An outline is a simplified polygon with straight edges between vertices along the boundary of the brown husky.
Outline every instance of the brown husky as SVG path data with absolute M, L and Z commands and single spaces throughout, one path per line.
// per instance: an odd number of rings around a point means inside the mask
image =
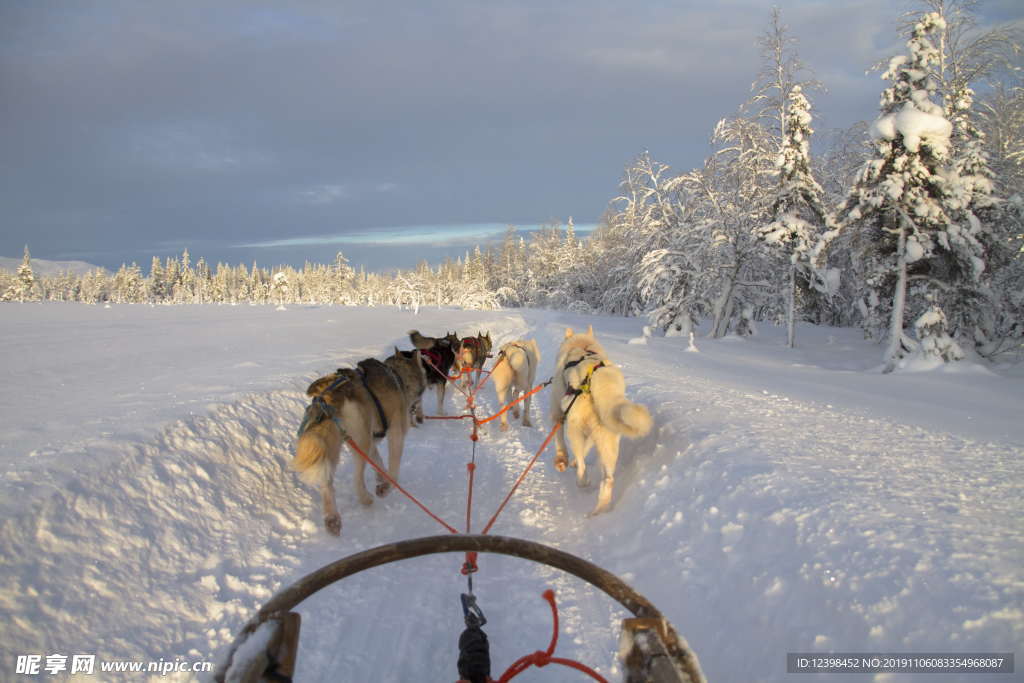
M 296 449 L 291 465 L 307 483 L 319 487 L 322 498 L 325 528 L 332 534 L 339 535 L 341 527 L 341 519 L 336 506 L 333 479 L 345 433 L 358 448 L 383 469 L 383 465 L 375 443 L 386 435 L 388 440 L 388 475 L 397 482 L 405 437 L 410 425 L 410 411 L 420 400 L 426 385 L 426 379 L 419 352 L 413 352 L 408 358 L 396 349 L 394 355 L 383 362 L 371 358 L 359 362 L 356 369 L 340 369 L 335 374 L 317 379 L 307 388 L 307 395 L 313 397 L 313 402 L 306 410 Z M 366 506 L 373 502 L 364 482 L 365 459 L 353 451 L 355 466 L 354 481 L 357 498 Z M 391 485 L 378 473 L 376 491 L 378 497 L 385 496 Z
M 556 470 L 563 471 L 567 468 L 566 438 L 574 455 L 578 486 L 584 487 L 588 485 L 584 460 L 592 446 L 596 446 L 603 473 L 597 503 L 591 515 L 605 511 L 610 504 L 621 435 L 636 439 L 647 434 L 652 426 L 652 419 L 646 407 L 629 401 L 624 397 L 625 384 L 621 371 L 611 363 L 589 327 L 586 333 L 575 333 L 568 327 L 555 364 L 551 389 L 550 418 L 553 425 L 564 416 L 564 425 L 556 434 Z
M 431 337 L 425 337 L 416 330 L 412 330 L 408 333 L 414 347 L 420 350 L 425 368 L 427 385 L 436 387 L 437 405 L 437 415 L 445 415 L 444 400 L 448 381 L 447 377 L 454 363 L 456 353 L 459 343 L 459 337 L 454 333 L 446 333 L 446 336 L 437 338 Z M 418 417 L 422 423 L 422 410 Z
M 521 392 L 525 394 L 533 388 L 540 359 L 540 352 L 535 339 L 508 342 L 501 347 L 498 360 L 493 367 L 491 375 L 499 403 L 503 407 L 509 401 L 517 399 Z M 523 399 L 523 426 L 532 426 L 529 418 L 531 397 Z M 501 414 L 501 430 L 507 430 L 509 426 L 506 412 Z M 511 410 L 514 418 L 519 418 L 520 408 L 517 403 Z
M 460 375 L 465 368 L 475 370 L 475 380 L 472 379 L 472 374 L 468 373 L 463 377 L 466 388 L 470 390 L 478 384 L 482 373 L 483 366 L 493 347 L 489 333 L 482 334 L 478 331 L 477 336 L 462 338 L 455 357 L 455 366 Z

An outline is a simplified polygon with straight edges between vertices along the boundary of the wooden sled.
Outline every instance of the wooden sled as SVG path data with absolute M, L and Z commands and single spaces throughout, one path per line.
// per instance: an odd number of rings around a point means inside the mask
M 223 683 L 229 680 L 249 683 L 290 681 L 294 672 L 300 627 L 299 614 L 290 611 L 308 597 L 336 581 L 371 568 L 398 561 L 431 554 L 459 552 L 497 553 L 534 561 L 562 570 L 589 583 L 612 597 L 634 616 L 623 621 L 619 651 L 623 661 L 625 683 L 706 683 L 697 658 L 688 645 L 654 605 L 614 575 L 592 563 L 568 553 L 537 543 L 516 538 L 487 535 L 452 534 L 419 538 L 381 546 L 348 556 L 314 571 L 273 596 L 241 630 L 214 675 L 214 680 Z M 444 680 L 448 675 L 439 672 L 430 680 Z

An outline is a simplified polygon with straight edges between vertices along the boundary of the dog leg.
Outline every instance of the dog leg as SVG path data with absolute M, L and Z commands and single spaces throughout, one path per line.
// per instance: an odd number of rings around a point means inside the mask
M 376 480 L 375 492 L 378 497 L 383 497 L 391 489 L 391 484 L 381 475 L 379 471 L 375 471 Z M 383 460 L 380 456 L 376 443 L 371 446 L 370 456 L 382 471 L 384 468 Z M 367 497 L 371 499 L 367 491 Z M 391 429 L 397 429 L 396 426 Z
M 499 384 L 496 380 L 495 389 L 498 401 L 499 407 L 504 407 L 506 404 L 506 399 L 509 386 L 505 384 Z M 502 413 L 500 419 L 500 431 L 507 431 L 509 428 L 507 413 Z
M 388 474 L 396 483 L 399 479 L 399 470 L 404 444 L 404 435 L 396 424 L 388 433 Z M 376 491 L 377 497 L 382 497 L 388 494 L 391 488 L 391 484 L 385 480 L 379 480 Z
M 596 515 L 606 511 L 611 503 L 614 481 L 614 474 L 616 469 L 620 442 L 620 435 L 605 432 L 597 441 L 597 450 L 603 473 L 603 477 L 600 486 L 597 503 L 590 515 Z
M 571 429 L 569 436 L 569 445 L 574 457 L 577 470 L 577 485 L 582 488 L 589 487 L 585 461 L 588 454 L 593 445 L 593 439 L 588 436 L 584 436 L 579 429 Z
M 437 399 L 437 411 L 439 415 L 444 416 L 445 414 L 444 401 L 446 390 L 447 380 L 446 380 L 437 385 L 436 393 Z
M 425 421 L 424 413 L 422 406 L 422 399 L 417 399 L 413 406 L 413 413 L 415 417 L 414 426 L 422 425 Z
M 532 426 L 530 419 L 530 406 L 532 397 L 528 395 L 523 402 L 523 417 L 522 424 L 524 427 L 528 427 Z M 525 393 L 528 393 L 530 389 L 529 388 L 525 390 Z
M 555 435 L 556 454 L 554 461 L 555 469 L 559 472 L 563 472 L 567 469 L 568 465 L 567 449 L 564 435 L 565 429 L 565 424 L 562 424 L 560 428 L 556 430 Z M 557 413 L 552 418 L 552 422 L 557 422 L 561 417 L 561 413 Z
M 363 457 L 357 453 L 353 453 L 354 463 L 354 484 L 356 496 L 362 505 L 369 505 L 373 503 L 373 499 L 370 495 L 366 487 L 364 475 L 366 463 Z M 360 447 L 365 454 L 372 450 L 372 446 L 363 447 L 360 443 Z
M 324 522 L 325 528 L 331 535 L 339 536 L 342 525 L 341 518 L 336 506 L 336 498 L 334 485 L 333 481 L 334 477 L 335 468 L 333 463 L 329 466 L 325 466 L 324 470 L 326 474 L 325 480 L 321 482 L 320 490 L 324 515 Z

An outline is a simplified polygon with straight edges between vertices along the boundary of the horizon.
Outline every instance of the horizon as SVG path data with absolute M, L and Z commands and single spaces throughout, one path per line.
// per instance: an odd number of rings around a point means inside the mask
M 263 269 L 290 267 L 301 270 L 305 263 L 330 264 L 341 251 L 351 267 L 377 273 L 386 273 L 414 268 L 426 260 L 432 269 L 449 259 L 454 260 L 461 258 L 478 246 L 483 250 L 501 243 L 507 228 L 514 227 L 518 235 L 529 240 L 529 234 L 548 228 L 556 228 L 564 232 L 567 225 L 552 221 L 547 223 L 522 225 L 494 223 L 420 226 L 397 226 L 376 232 L 368 231 L 297 237 L 243 244 L 217 244 L 196 240 L 196 247 L 185 244 L 159 247 L 151 254 L 130 258 L 127 251 L 88 252 L 65 254 L 58 258 L 35 255 L 31 243 L 27 245 L 33 262 L 77 262 L 115 272 L 122 266 L 138 265 L 146 275 L 154 257 L 163 262 L 170 258 L 179 258 L 187 249 L 193 264 L 201 258 L 213 269 L 219 264 L 249 267 L 254 264 Z M 597 228 L 597 224 L 585 223 L 572 226 L 579 237 L 587 236 Z M 23 256 L 0 254 L 0 259 L 20 263 Z M 316 251 L 325 247 L 322 257 Z

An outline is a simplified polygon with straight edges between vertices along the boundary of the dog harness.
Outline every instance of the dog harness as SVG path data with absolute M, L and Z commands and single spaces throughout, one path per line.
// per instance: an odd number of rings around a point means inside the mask
M 420 350 L 422 356 L 425 356 L 424 360 L 433 367 L 439 368 L 442 362 L 441 353 L 434 349 L 429 349 L 425 350 Z
M 357 371 L 360 378 L 365 389 L 373 401 L 378 413 L 382 428 L 381 432 L 374 432 L 372 437 L 380 439 L 384 437 L 388 431 L 389 425 L 381 403 L 376 395 L 369 386 L 366 377 L 366 373 L 363 367 L 363 360 L 357 366 Z M 389 372 L 391 369 L 384 366 Z
M 528 367 L 531 367 L 532 365 L 531 357 L 526 348 L 521 345 L 517 343 L 510 343 L 506 345 L 506 349 L 510 347 L 516 348 L 523 351 Z M 505 349 L 503 349 L 499 355 L 507 358 L 508 357 Z
M 334 414 L 334 407 L 330 405 L 324 400 L 324 396 L 351 379 L 344 369 L 339 368 L 336 372 L 336 378 L 324 389 L 316 396 L 312 400 L 312 406 L 316 406 L 321 413 L 312 420 L 315 425 L 327 418 L 332 419 L 340 429 L 341 425 L 339 418 Z M 303 419 L 297 432 L 297 437 L 301 437 L 310 425 L 311 416 L 308 410 Z
M 590 391 L 591 380 L 592 376 L 596 370 L 606 366 L 604 361 L 600 361 L 588 370 L 583 381 L 577 389 L 568 384 L 565 394 L 567 396 L 574 396 L 591 392 Z M 566 365 L 563 370 L 576 366 L 585 359 L 585 357 Z

